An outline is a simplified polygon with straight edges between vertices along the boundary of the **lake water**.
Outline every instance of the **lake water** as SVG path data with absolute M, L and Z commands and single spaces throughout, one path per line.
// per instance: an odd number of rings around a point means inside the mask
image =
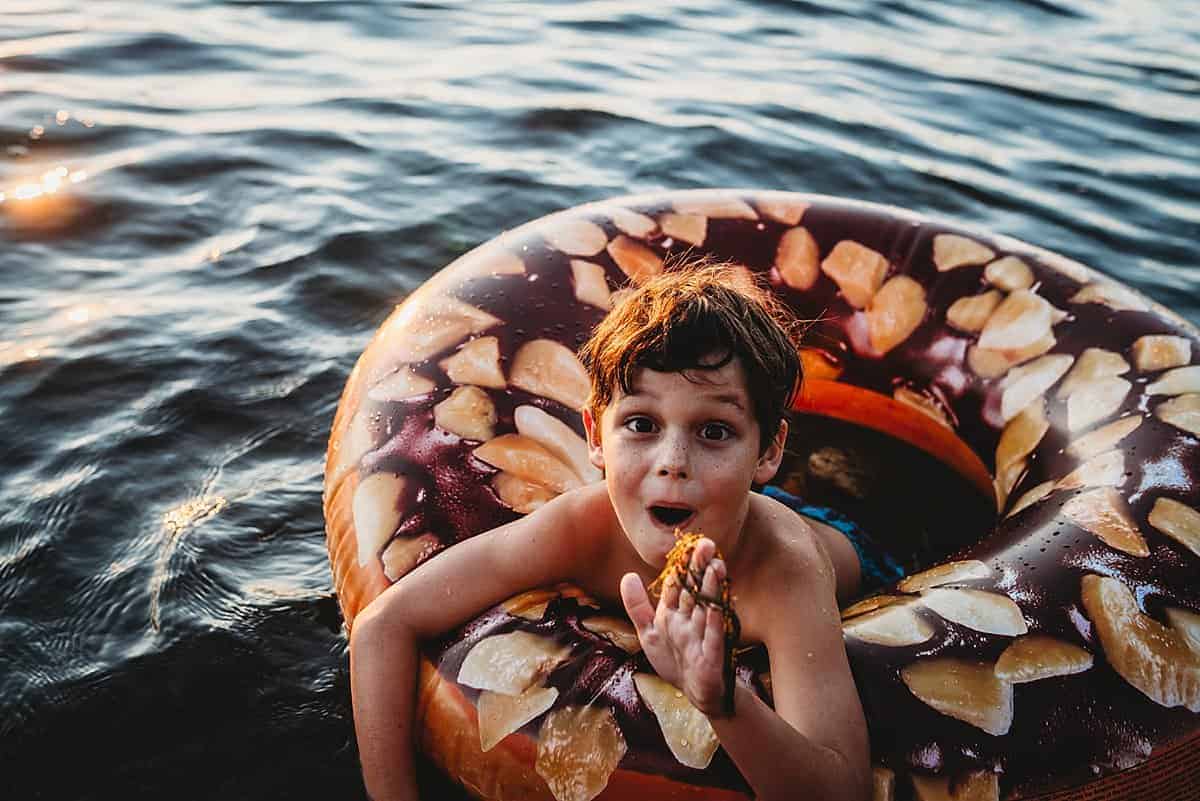
M 669 5 L 605 0 L 566 3 L 192 0 L 4 0 L 0 12 L 0 724 L 0 796 L 25 799 L 317 799 L 361 797 L 349 703 L 346 642 L 326 560 L 321 507 L 322 457 L 339 391 L 357 356 L 389 309 L 445 263 L 509 227 L 560 208 L 625 193 L 709 186 L 765 187 L 838 195 L 892 204 L 1048 247 L 1123 280 L 1200 324 L 1200 9 L 1194 2 L 998 2 L 687 0 Z

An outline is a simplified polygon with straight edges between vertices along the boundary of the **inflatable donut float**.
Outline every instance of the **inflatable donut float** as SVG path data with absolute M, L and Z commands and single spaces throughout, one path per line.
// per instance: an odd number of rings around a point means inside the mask
M 763 276 L 800 318 L 817 319 L 801 351 L 806 376 L 792 411 L 853 422 L 915 446 L 948 465 L 996 505 L 993 526 L 962 533 L 960 550 L 843 611 L 844 641 L 869 724 L 877 799 L 1153 799 L 1195 797 L 1200 772 L 1200 333 L 1180 316 L 1079 264 L 1007 238 L 975 234 L 893 208 L 778 192 L 703 191 L 618 199 L 554 214 L 505 234 L 456 260 L 404 301 L 381 327 L 348 379 L 333 426 L 326 463 L 324 504 L 335 585 L 347 623 L 391 582 L 455 543 L 528 512 L 559 493 L 601 477 L 587 462 L 579 412 L 590 387 L 575 352 L 621 291 L 691 254 L 733 261 Z M 699 714 L 652 673 L 623 615 L 566 586 L 525 592 L 424 648 L 419 707 L 422 750 L 474 794 L 488 799 L 744 798 L 749 790 Z M 739 651 L 738 677 L 769 700 L 770 682 L 761 648 Z

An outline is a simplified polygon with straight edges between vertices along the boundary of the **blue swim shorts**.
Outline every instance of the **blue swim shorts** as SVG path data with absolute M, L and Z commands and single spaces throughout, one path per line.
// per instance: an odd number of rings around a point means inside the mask
M 807 504 L 800 498 L 774 486 L 766 485 L 761 490 L 763 494 L 784 504 L 801 515 L 821 521 L 844 533 L 854 548 L 859 558 L 861 570 L 861 592 L 866 593 L 904 577 L 904 569 L 893 559 L 854 521 L 842 513 L 832 508 Z

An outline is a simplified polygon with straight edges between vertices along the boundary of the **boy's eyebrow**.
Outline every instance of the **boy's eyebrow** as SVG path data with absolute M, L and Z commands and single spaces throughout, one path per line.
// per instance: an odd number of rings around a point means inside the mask
M 741 410 L 745 408 L 740 395 L 736 394 L 718 394 L 716 395 L 707 395 L 703 396 L 707 400 L 718 403 L 723 403 L 732 405 Z

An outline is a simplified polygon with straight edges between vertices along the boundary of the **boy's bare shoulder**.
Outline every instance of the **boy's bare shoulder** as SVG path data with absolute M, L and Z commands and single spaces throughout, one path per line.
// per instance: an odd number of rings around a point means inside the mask
M 837 591 L 833 565 L 819 535 L 801 516 L 769 498 L 753 495 L 745 534 L 751 557 L 730 573 L 746 640 L 765 640 L 771 620 L 779 620 L 779 607 L 827 596 L 832 602 Z
M 751 507 L 747 533 L 749 540 L 755 544 L 759 562 L 758 571 L 782 571 L 781 575 L 793 577 L 812 572 L 827 572 L 830 567 L 830 558 L 823 540 L 815 528 L 804 518 L 782 504 L 765 496 L 754 494 L 751 498 Z
M 605 483 L 596 482 L 559 495 L 533 514 L 545 517 L 553 516 L 551 535 L 563 546 L 572 550 L 577 561 L 586 564 L 605 552 L 615 516 Z

